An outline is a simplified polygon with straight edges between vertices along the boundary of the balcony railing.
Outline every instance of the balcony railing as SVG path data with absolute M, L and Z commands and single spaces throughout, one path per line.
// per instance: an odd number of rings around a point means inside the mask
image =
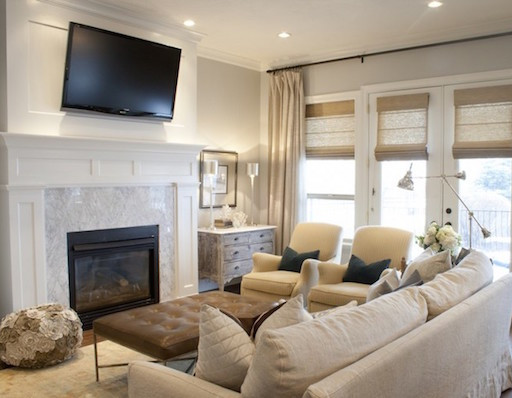
M 509 267 L 510 261 L 511 237 L 511 211 L 489 210 L 473 210 L 474 217 L 480 222 L 480 224 L 491 232 L 491 237 L 484 239 L 479 227 L 473 220 L 472 225 L 472 232 L 471 239 L 472 247 L 481 250 L 493 259 L 494 265 L 505 267 Z M 469 247 L 469 216 L 467 210 L 463 209 L 459 213 L 459 232 L 462 237 L 464 247 Z

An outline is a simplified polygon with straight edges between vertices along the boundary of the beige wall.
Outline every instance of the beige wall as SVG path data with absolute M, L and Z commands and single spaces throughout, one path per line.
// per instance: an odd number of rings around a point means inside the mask
M 7 128 L 7 87 L 6 64 L 6 15 L 5 0 L 0 0 L 0 69 L 0 131 L 5 131 Z
M 468 73 L 489 71 L 512 68 L 512 35 L 504 37 L 433 47 L 369 57 L 365 58 L 363 63 L 358 59 L 329 63 L 304 68 L 305 94 L 309 96 L 330 93 L 358 90 L 361 86 L 387 82 L 393 82 Z
M 246 173 L 246 163 L 251 162 L 260 162 L 260 72 L 204 58 L 198 57 L 197 68 L 197 124 L 198 136 L 201 142 L 207 145 L 206 149 L 233 151 L 238 152 L 237 209 L 249 215 L 251 207 L 250 202 L 250 180 Z M 261 178 L 255 178 L 255 222 L 259 221 L 257 214 L 259 207 L 257 196 L 261 182 Z M 207 226 L 209 222 L 209 210 L 201 210 L 199 217 L 199 226 Z

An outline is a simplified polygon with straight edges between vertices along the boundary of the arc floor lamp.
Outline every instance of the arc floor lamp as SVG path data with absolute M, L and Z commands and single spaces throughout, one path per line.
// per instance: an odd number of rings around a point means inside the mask
M 473 211 L 471 211 L 455 189 L 449 182 L 447 179 L 448 177 L 452 177 L 464 180 L 466 179 L 466 175 L 465 171 L 461 171 L 453 175 L 442 174 L 438 176 L 434 176 L 414 177 L 415 178 L 434 178 L 441 179 L 450 189 L 468 212 L 469 222 L 469 248 L 472 249 L 472 220 L 476 223 L 480 229 L 484 239 L 485 239 L 491 236 L 491 232 L 480 224 L 480 223 L 475 217 Z M 414 189 L 414 183 L 412 175 L 412 162 L 409 169 L 406 173 L 404 177 L 400 179 L 397 186 L 402 189 L 413 191 Z

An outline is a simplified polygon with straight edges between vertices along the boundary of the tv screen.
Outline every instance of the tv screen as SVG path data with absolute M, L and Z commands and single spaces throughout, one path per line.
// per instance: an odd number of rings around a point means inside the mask
M 71 22 L 69 29 L 62 102 L 62 110 L 78 110 L 99 112 L 118 115 L 149 118 L 172 119 L 173 115 L 181 51 L 180 49 L 88 26 Z

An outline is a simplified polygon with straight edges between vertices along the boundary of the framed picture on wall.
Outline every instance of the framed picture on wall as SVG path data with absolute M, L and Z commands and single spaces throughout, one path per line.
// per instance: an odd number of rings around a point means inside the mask
M 219 208 L 225 205 L 232 207 L 236 207 L 237 193 L 237 178 L 238 156 L 237 152 L 227 151 L 223 151 L 203 150 L 200 155 L 200 208 L 210 208 L 210 189 L 212 189 L 212 197 L 213 207 Z M 212 178 L 204 173 L 204 161 L 217 160 L 217 175 Z

